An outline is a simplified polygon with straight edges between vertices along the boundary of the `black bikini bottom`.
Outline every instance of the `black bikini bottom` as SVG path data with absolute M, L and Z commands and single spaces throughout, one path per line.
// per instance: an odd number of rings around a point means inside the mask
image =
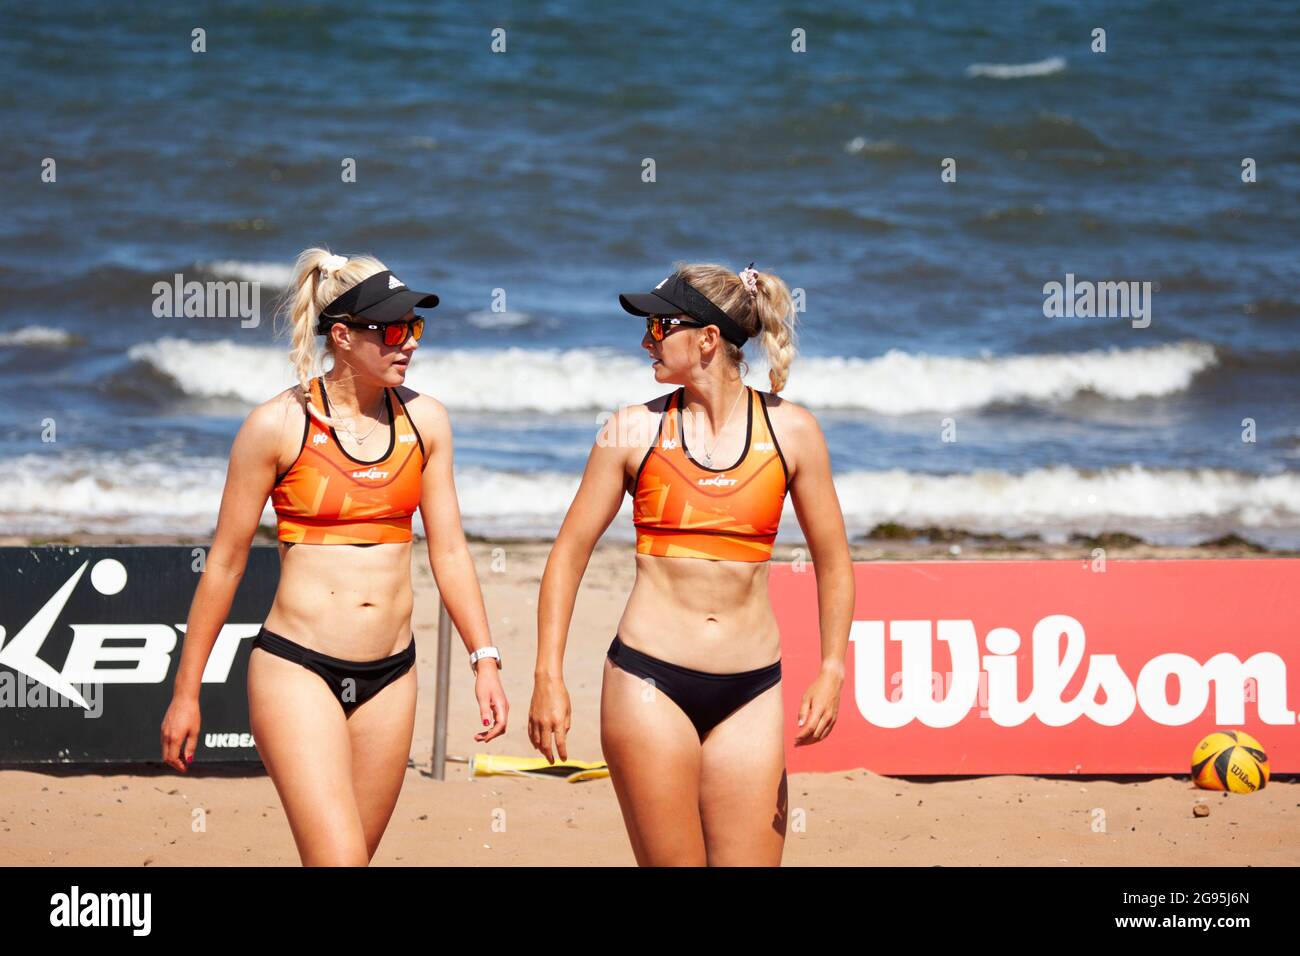
M 608 652 L 609 659 L 622 670 L 652 682 L 653 686 L 675 702 L 693 723 L 701 740 L 714 727 L 734 711 L 779 682 L 781 678 L 781 661 L 750 671 L 726 674 L 703 672 L 667 662 L 627 647 L 616 634 Z
M 404 650 L 389 657 L 368 661 L 352 661 L 329 656 L 307 648 L 263 627 L 253 640 L 252 647 L 259 647 L 270 653 L 298 664 L 319 675 L 331 690 L 347 715 L 406 673 L 414 664 L 416 659 L 414 634 Z

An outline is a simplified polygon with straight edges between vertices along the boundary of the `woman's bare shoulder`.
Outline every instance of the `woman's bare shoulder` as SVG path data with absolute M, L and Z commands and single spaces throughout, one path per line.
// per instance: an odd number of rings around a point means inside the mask
M 791 472 L 791 479 L 808 454 L 823 454 L 824 442 L 819 423 L 813 413 L 803 406 L 770 392 L 760 392 L 776 442 Z
M 231 451 L 232 458 L 244 464 L 255 462 L 264 462 L 269 466 L 276 464 L 281 456 L 281 449 L 288 444 L 287 434 L 300 434 L 305 424 L 305 412 L 300 401 L 295 397 L 294 388 L 288 388 L 253 407 L 246 416 L 235 437 Z
M 651 417 L 656 419 L 666 410 L 675 394 L 675 390 L 640 403 L 629 403 L 620 407 L 617 413 L 629 418 L 633 417 L 640 419 Z
M 759 391 L 774 428 L 779 428 L 783 431 L 804 432 L 819 429 L 817 421 L 813 413 L 806 408 L 776 393 Z
M 609 417 L 610 423 L 626 436 L 626 444 L 636 447 L 646 448 L 653 441 L 661 416 L 668 406 L 674 393 L 671 392 L 640 403 L 630 403 L 620 406 Z
M 295 423 L 301 429 L 306 413 L 303 400 L 300 396 L 300 389 L 296 386 L 290 386 L 256 406 L 250 411 L 245 421 L 245 426 L 259 432 L 265 432 L 277 437 L 284 428 Z
M 418 432 L 426 437 L 442 433 L 450 429 L 450 417 L 448 411 L 443 403 L 431 395 L 425 394 L 403 385 L 394 388 Z

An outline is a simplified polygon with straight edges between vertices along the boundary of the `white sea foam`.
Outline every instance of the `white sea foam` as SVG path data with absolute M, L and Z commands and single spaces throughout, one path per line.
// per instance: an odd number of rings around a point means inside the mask
M 293 266 L 282 263 L 230 260 L 219 260 L 199 263 L 199 267 L 222 278 L 246 281 L 255 281 L 271 287 L 282 288 L 289 286 L 294 278 Z
M 845 150 L 852 154 L 887 154 L 899 152 L 900 148 L 896 142 L 888 139 L 874 140 L 861 136 L 856 136 L 845 145 Z
M 1066 465 L 1012 473 L 994 470 L 941 476 L 900 470 L 853 471 L 835 475 L 836 490 L 850 534 L 861 533 L 882 522 L 1000 531 L 1126 530 L 1138 533 L 1176 529 L 1219 533 L 1260 529 L 1300 535 L 1300 471 L 1261 476 L 1217 469 L 1188 470 L 1129 467 L 1085 472 Z M 119 455 L 53 450 L 0 461 L 0 533 L 40 533 L 77 530 L 210 535 L 215 527 L 228 464 L 223 458 L 176 459 L 173 451 L 152 455 L 143 450 Z M 466 529 L 475 533 L 553 537 L 576 492 L 581 475 L 551 471 L 515 472 L 457 467 L 456 486 Z M 610 533 L 620 538 L 630 535 L 630 499 L 625 497 Z M 792 505 L 786 505 L 781 541 L 802 539 Z M 275 514 L 267 501 L 262 521 L 273 527 Z
M 1020 64 L 977 63 L 968 66 L 966 72 L 968 76 L 1001 79 L 1010 79 L 1045 76 L 1064 71 L 1066 67 L 1066 59 L 1057 55 L 1038 61 Z
M 993 470 L 951 475 L 933 475 L 900 470 L 847 472 L 834 478 L 847 521 L 869 526 L 880 522 L 985 529 L 1113 526 L 1122 529 L 1171 525 L 1217 527 L 1233 525 L 1245 528 L 1276 527 L 1300 528 L 1300 472 L 1259 476 L 1219 469 L 1153 469 L 1136 466 L 1088 472 L 1068 466 L 1054 466 L 1016 474 Z
M 533 317 L 528 313 L 517 311 L 496 312 L 488 310 L 482 310 L 469 313 L 465 317 L 466 321 L 477 328 L 486 329 L 502 329 L 523 327 L 533 321 Z
M 1208 344 L 1192 341 L 1147 347 L 1029 355 L 970 357 L 936 356 L 892 350 L 875 358 L 797 357 L 784 397 L 809 407 L 858 409 L 890 415 L 975 408 L 995 403 L 1058 402 L 1089 391 L 1114 400 L 1170 395 L 1187 389 L 1196 375 L 1218 363 L 1214 348 Z M 607 409 L 672 390 L 655 382 L 646 359 L 635 353 L 595 348 L 547 350 L 512 347 L 492 350 L 433 349 L 417 354 L 406 379 L 411 388 L 432 394 L 451 409 L 491 411 L 565 411 Z M 225 341 L 202 342 L 170 337 L 132 346 L 127 355 L 169 375 L 185 393 L 195 396 L 235 396 L 253 404 L 263 401 L 292 383 L 286 347 L 254 346 Z M 758 388 L 768 388 L 765 364 L 755 354 L 747 381 Z
M 74 344 L 79 338 L 73 334 L 62 329 L 36 325 L 30 325 L 15 330 L 0 332 L 0 347 L 28 347 L 61 348 Z
M 861 408 L 885 414 L 972 408 L 998 403 L 1062 401 L 1088 391 L 1116 400 L 1168 395 L 1187 389 L 1196 374 L 1217 363 L 1214 347 L 1197 341 L 1146 347 L 1028 355 L 969 357 L 936 356 L 892 350 L 876 358 L 813 358 L 803 367 L 796 358 L 787 395 L 793 401 L 813 407 Z

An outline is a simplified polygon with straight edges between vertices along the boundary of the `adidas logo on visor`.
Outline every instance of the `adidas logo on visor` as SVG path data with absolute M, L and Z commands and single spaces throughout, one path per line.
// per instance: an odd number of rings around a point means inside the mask
M 388 281 L 388 288 L 390 289 L 400 288 L 405 286 L 405 284 L 395 276 L 390 275 Z

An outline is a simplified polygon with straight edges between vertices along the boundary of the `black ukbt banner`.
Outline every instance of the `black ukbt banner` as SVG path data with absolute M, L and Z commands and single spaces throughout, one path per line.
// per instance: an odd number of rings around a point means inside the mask
M 160 762 L 160 727 L 171 697 L 190 605 L 202 573 L 208 548 L 195 546 L 123 547 L 0 547 L 0 759 L 4 764 Z M 278 583 L 279 562 L 275 547 L 252 547 L 245 572 L 205 669 L 200 701 L 203 723 L 194 762 L 259 760 L 249 729 L 246 682 L 250 644 L 271 606 Z

